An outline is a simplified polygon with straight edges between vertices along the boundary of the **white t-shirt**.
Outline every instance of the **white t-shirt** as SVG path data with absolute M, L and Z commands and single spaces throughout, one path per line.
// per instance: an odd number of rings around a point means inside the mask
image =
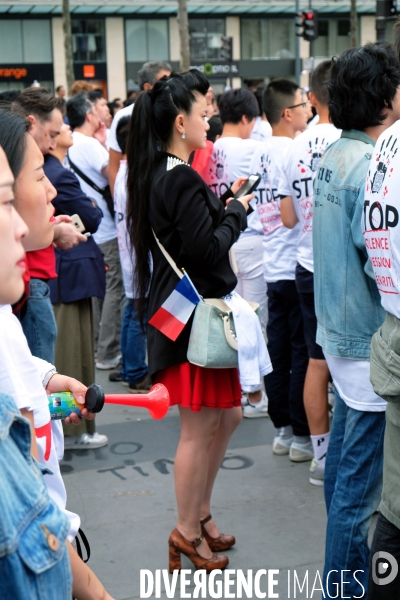
M 265 141 L 272 136 L 272 128 L 268 121 L 263 120 L 259 115 L 256 119 L 253 129 L 249 138 L 258 141 Z
M 215 141 L 213 151 L 203 175 L 205 181 L 218 197 L 225 193 L 238 177 L 243 176 L 247 177 L 254 172 L 250 167 L 255 151 L 262 148 L 262 143 L 251 139 L 243 139 L 236 137 L 222 137 Z M 259 219 L 254 211 L 248 217 L 247 221 L 248 227 L 242 235 L 251 234 L 257 234 L 262 235 L 262 228 Z M 250 204 L 255 208 L 255 200 L 253 199 Z
M 44 475 L 50 496 L 67 515 L 70 520 L 70 531 L 68 537 L 72 542 L 80 526 L 79 516 L 66 510 L 66 492 L 59 465 L 59 460 L 63 459 L 64 447 L 64 441 L 61 421 L 51 421 L 47 397 L 42 382 L 45 376 L 54 366 L 39 358 L 32 356 L 20 323 L 12 313 L 11 305 L 0 305 L 0 388 L 2 392 L 12 397 L 20 411 L 25 408 L 33 412 L 34 423 L 37 441 L 39 462 L 53 473 Z
M 370 381 L 370 362 L 345 359 L 331 355 L 324 351 L 325 357 L 335 386 L 346 405 L 355 410 L 371 412 L 381 412 L 386 410 L 386 402 L 380 397 L 375 394 Z
M 400 319 L 400 224 L 399 220 L 400 204 L 400 156 L 399 150 L 400 122 L 398 121 L 388 128 L 377 140 L 366 179 L 366 185 L 364 201 L 364 211 L 362 217 L 362 229 L 366 247 L 373 269 L 383 308 Z
M 280 177 L 280 171 L 286 155 L 293 141 L 287 137 L 274 136 L 261 145 L 254 154 L 251 166 L 251 173 L 261 173 L 262 179 L 255 193 L 256 211 L 263 229 L 264 259 L 264 277 L 267 282 L 275 282 L 283 280 L 294 280 L 297 257 L 297 243 L 299 232 L 299 223 L 292 229 L 287 229 L 283 225 L 280 213 L 280 204 L 278 192 L 278 184 Z
M 121 149 L 117 141 L 116 136 L 116 131 L 118 123 L 121 118 L 125 116 L 131 116 L 133 111 L 134 104 L 132 104 L 126 107 L 125 107 L 117 112 L 113 119 L 110 129 L 108 133 L 107 142 L 108 148 L 121 153 Z
M 116 177 L 114 191 L 114 201 L 116 224 L 120 259 L 122 271 L 125 293 L 126 297 L 131 299 L 135 297 L 133 287 L 133 273 L 135 265 L 134 258 L 135 257 L 134 250 L 131 246 L 126 225 L 127 184 L 127 160 L 121 160 L 118 172 Z
M 312 237 L 313 191 L 313 184 L 321 157 L 328 146 L 339 138 L 341 131 L 330 124 L 322 124 L 306 130 L 294 139 L 288 150 L 282 168 L 278 188 L 278 196 L 292 196 L 295 210 L 299 221 L 300 230 L 298 241 L 297 261 L 310 272 L 314 272 Z
M 87 136 L 79 132 L 74 131 L 73 134 L 74 143 L 68 152 L 73 163 L 89 178 L 100 188 L 105 188 L 108 184 L 108 180 L 102 173 L 102 169 L 108 165 L 109 159 L 109 154 L 99 141 L 92 137 Z M 89 197 L 94 199 L 103 212 L 103 217 L 97 231 L 93 236 L 96 243 L 101 244 L 109 241 L 115 239 L 117 235 L 114 221 L 110 213 L 105 200 L 102 195 L 85 182 L 77 175 L 82 191 Z

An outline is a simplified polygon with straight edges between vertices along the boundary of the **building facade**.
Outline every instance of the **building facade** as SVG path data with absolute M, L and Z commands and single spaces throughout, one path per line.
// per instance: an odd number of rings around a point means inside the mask
M 276 76 L 295 77 L 295 1 L 229 0 L 188 0 L 191 55 L 191 64 L 205 72 L 217 92 L 221 92 L 228 81 L 235 86 L 256 84 Z M 175 68 L 179 68 L 180 50 L 176 0 L 106 0 L 101 4 L 95 0 L 70 0 L 75 78 L 97 82 L 106 89 L 108 98 L 125 97 L 127 91 L 137 79 L 137 73 L 141 65 L 148 60 L 169 60 Z M 14 0 L 0 0 L 0 91 L 27 87 L 35 81 L 52 90 L 59 85 L 66 85 L 63 33 L 60 2 L 55 0 Z M 313 7 L 319 11 L 319 36 L 314 45 L 314 59 L 319 60 L 339 54 L 349 46 L 350 16 L 350 0 L 313 0 Z M 362 0 L 357 2 L 358 20 L 358 38 L 360 44 L 375 40 L 375 0 Z M 233 39 L 232 62 L 222 58 L 221 39 L 224 35 Z M 306 59 L 310 54 L 309 42 L 300 41 L 300 56 Z M 308 7 L 308 1 L 302 0 L 300 9 Z M 386 37 L 390 37 L 390 26 Z

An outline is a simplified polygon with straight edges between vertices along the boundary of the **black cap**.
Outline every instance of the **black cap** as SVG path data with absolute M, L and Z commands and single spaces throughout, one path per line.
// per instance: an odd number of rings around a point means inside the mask
M 101 386 L 94 383 L 89 386 L 86 393 L 85 398 L 85 405 L 88 410 L 93 413 L 99 413 L 102 409 L 104 405 L 104 393 Z

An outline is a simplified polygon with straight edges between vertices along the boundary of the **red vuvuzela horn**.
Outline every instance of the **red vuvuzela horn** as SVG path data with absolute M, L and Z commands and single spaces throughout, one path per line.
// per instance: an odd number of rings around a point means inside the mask
M 92 384 L 86 392 L 85 403 L 89 411 L 99 413 L 104 403 L 132 406 L 147 408 L 152 418 L 158 420 L 163 418 L 166 414 L 170 405 L 169 392 L 163 384 L 159 383 L 153 386 L 148 394 L 105 394 L 100 386 L 96 384 Z

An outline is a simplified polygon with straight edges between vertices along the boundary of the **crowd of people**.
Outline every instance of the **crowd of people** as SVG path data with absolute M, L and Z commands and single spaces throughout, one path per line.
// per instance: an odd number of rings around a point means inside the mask
M 309 91 L 289 79 L 277 78 L 255 89 L 228 89 L 216 99 L 206 77 L 197 70 L 175 74 L 167 62 L 146 62 L 138 74 L 138 86 L 124 103 L 118 98 L 108 103 L 101 89 L 77 80 L 66 99 L 66 89 L 59 85 L 55 95 L 40 87 L 0 94 L 0 469 L 7 492 L 0 495 L 0 531 L 8 549 L 0 559 L 8 576 L 0 579 L 0 597 L 29 598 L 112 598 L 71 545 L 80 527 L 80 516 L 69 512 L 59 465 L 64 449 L 97 448 L 108 444 L 107 437 L 96 432 L 94 415 L 83 407 L 82 418 L 74 414 L 61 423 L 50 419 L 47 394 L 69 390 L 82 405 L 87 387 L 95 380 L 95 368 L 109 371 L 110 382 L 122 382 L 133 393 L 146 393 L 154 382 L 163 383 L 169 391 L 171 405 L 178 405 L 181 429 L 174 467 L 178 519 L 168 541 L 170 573 L 181 567 L 181 553 L 207 572 L 228 566 L 227 552 L 236 542 L 234 534 L 222 534 L 211 514 L 212 489 L 230 439 L 242 418 L 270 418 L 276 430 L 271 451 L 294 462 L 310 462 L 309 483 L 323 487 L 328 518 L 323 584 L 325 597 L 335 597 L 344 570 L 349 572 L 345 597 L 400 598 L 399 576 L 383 588 L 372 575 L 371 562 L 376 552 L 389 552 L 400 561 L 400 514 L 398 509 L 400 421 L 399 277 L 397 172 L 400 108 L 400 31 L 394 44 L 368 44 L 321 63 L 311 73 Z M 189 362 L 188 351 L 194 344 L 196 312 L 203 301 L 226 312 L 236 342 L 237 367 Z M 188 279 L 197 299 L 190 310 L 181 308 L 179 291 Z M 182 322 L 178 333 L 172 334 L 161 320 L 171 313 Z M 371 551 L 367 545 L 371 517 L 380 508 Z M 258 186 L 250 193 L 240 194 L 250 175 L 260 176 Z M 57 580 L 57 596 L 45 595 Z

